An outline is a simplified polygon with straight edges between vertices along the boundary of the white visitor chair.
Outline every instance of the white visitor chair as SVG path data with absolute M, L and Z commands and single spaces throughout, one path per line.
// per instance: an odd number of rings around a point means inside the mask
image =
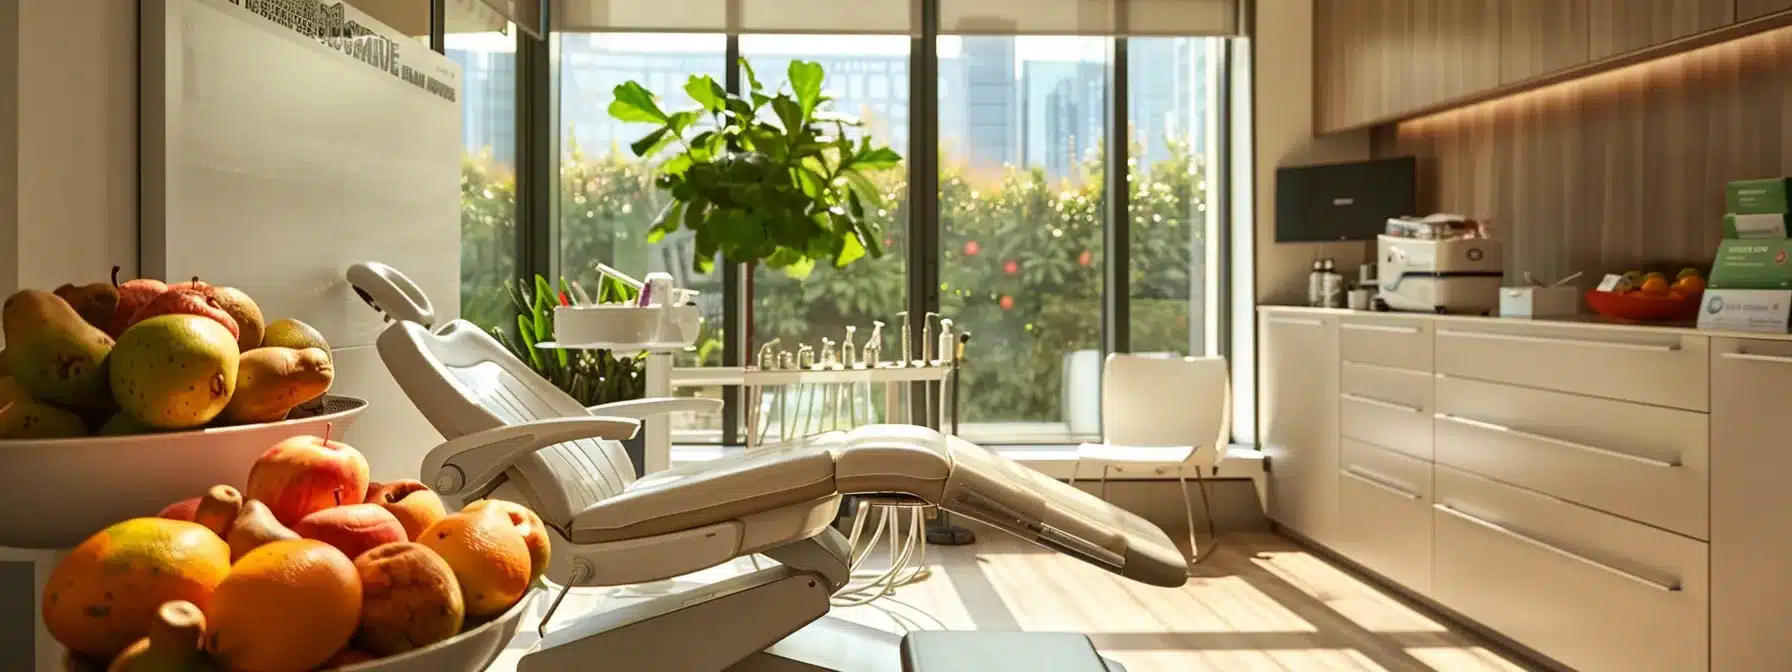
M 1217 547 L 1216 529 L 1201 470 L 1203 465 L 1215 470 L 1230 438 L 1231 397 L 1227 361 L 1220 357 L 1165 357 L 1110 353 L 1103 367 L 1101 392 L 1102 442 L 1080 444 L 1070 481 L 1073 486 L 1084 463 L 1100 466 L 1100 497 L 1105 500 L 1108 476 L 1114 472 L 1145 471 L 1155 475 L 1176 475 L 1184 503 L 1192 563 L 1199 562 L 1209 555 L 1198 550 L 1186 475 L 1192 470 L 1202 499 L 1209 535 Z

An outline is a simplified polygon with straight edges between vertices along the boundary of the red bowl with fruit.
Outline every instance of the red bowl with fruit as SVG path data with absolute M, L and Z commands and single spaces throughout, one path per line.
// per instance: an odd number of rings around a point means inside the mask
M 1702 292 L 1654 294 L 1637 291 L 1625 292 L 1608 292 L 1595 289 L 1587 292 L 1584 297 L 1588 305 L 1596 314 L 1613 319 L 1634 322 L 1686 321 L 1696 318 L 1698 309 L 1701 303 Z

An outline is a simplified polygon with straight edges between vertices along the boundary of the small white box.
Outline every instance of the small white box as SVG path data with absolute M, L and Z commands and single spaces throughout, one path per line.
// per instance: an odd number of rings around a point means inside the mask
M 1700 329 L 1771 333 L 1786 333 L 1792 329 L 1792 290 L 1709 289 L 1703 294 L 1697 325 Z
M 1574 316 L 1580 313 L 1581 291 L 1576 287 L 1571 285 L 1541 287 L 1511 287 L 1501 288 L 1499 298 L 1499 315 L 1503 317 L 1524 317 L 1533 318 Z

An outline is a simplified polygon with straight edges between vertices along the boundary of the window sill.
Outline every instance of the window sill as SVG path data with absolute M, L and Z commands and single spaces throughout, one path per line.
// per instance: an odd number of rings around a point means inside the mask
M 1008 458 L 1053 478 L 1068 479 L 1076 464 L 1076 445 L 1005 445 L 989 447 L 997 454 Z M 1224 479 L 1260 479 L 1264 475 L 1263 454 L 1252 446 L 1234 444 L 1229 448 L 1214 477 Z M 725 447 L 714 445 L 675 445 L 671 457 L 673 466 L 710 461 L 745 449 L 738 447 Z M 1110 478 L 1114 480 L 1160 479 L 1165 477 L 1147 472 L 1115 472 Z M 1094 469 L 1085 467 L 1078 478 L 1093 478 L 1097 476 Z

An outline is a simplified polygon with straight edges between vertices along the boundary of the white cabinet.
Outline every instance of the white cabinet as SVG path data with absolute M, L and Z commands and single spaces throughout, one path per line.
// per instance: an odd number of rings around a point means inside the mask
M 1788 629 L 1792 629 L 1792 532 L 1792 444 L 1789 440 L 1788 404 L 1792 397 L 1792 342 L 1720 338 L 1712 339 L 1711 379 L 1710 510 L 1712 617 L 1712 670 L 1792 670 L 1792 649 L 1784 644 Z
M 1344 437 L 1341 443 L 1341 461 L 1339 490 L 1340 536 L 1337 550 L 1370 570 L 1420 594 L 1431 593 L 1433 527 L 1431 501 L 1432 465 L 1428 462 Z
M 1260 318 L 1259 330 L 1264 342 L 1261 361 L 1261 446 L 1268 459 L 1268 484 L 1269 516 L 1276 522 L 1301 535 L 1330 547 L 1338 536 L 1338 475 L 1339 353 L 1337 317 L 1293 311 L 1266 311 Z

